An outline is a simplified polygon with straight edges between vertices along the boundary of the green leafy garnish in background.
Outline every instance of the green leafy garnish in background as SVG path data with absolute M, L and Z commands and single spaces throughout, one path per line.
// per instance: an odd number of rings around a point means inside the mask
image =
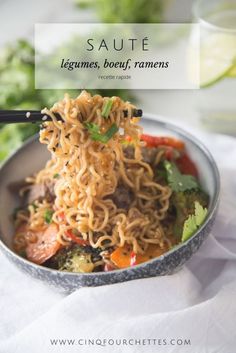
M 35 124 L 28 124 L 23 123 L 21 124 L 10 124 L 3 126 L 0 130 L 0 162 L 6 158 L 7 158 L 10 153 L 11 153 L 20 146 L 22 142 L 32 135 L 35 134 L 38 130 L 38 126 Z
M 206 217 L 208 211 L 207 208 L 203 208 L 200 203 L 196 201 L 195 204 L 195 212 L 193 215 L 189 215 L 189 216 L 185 222 L 184 225 L 183 230 L 182 237 L 181 241 L 184 242 L 190 238 L 197 230 L 204 221 Z
M 105 0 L 75 0 L 75 3 L 82 8 L 91 7 L 95 8 L 101 22 L 108 23 L 157 23 L 163 20 L 163 16 L 164 8 L 167 6 L 166 3 L 169 3 L 169 0 L 148 0 L 136 0 L 135 2 L 132 0 L 121 0 L 117 1 Z
M 188 190 L 184 192 L 173 192 L 170 201 L 170 207 L 174 207 L 175 212 L 175 216 L 174 229 L 173 227 L 174 235 L 178 238 L 176 239 L 181 239 L 183 231 L 183 227 L 184 223 L 189 216 L 189 215 L 194 214 L 195 210 L 195 203 L 196 201 L 202 205 L 203 207 L 207 207 L 209 203 L 209 198 L 207 194 L 202 190 L 198 189 Z
M 1 49 L 0 54 L 0 109 L 12 109 L 35 110 L 40 110 L 45 107 L 50 107 L 57 101 L 63 98 L 65 91 L 58 89 L 52 90 L 48 89 L 42 90 L 35 90 L 34 77 L 34 49 L 32 45 L 25 40 L 17 40 L 14 44 L 8 45 Z M 16 124 L 6 125 L 0 123 L 0 163 L 19 147 L 27 138 L 39 131 L 39 126 L 36 124 Z M 100 94 L 104 96 L 119 96 L 125 100 L 133 99 L 129 90 L 89 90 L 93 94 Z M 79 96 L 79 90 L 67 90 L 71 97 Z M 63 55 L 66 57 L 68 53 L 64 52 Z
M 90 134 L 91 139 L 95 141 L 100 141 L 98 142 L 106 143 L 113 137 L 115 133 L 119 130 L 117 125 L 114 122 L 111 126 L 104 134 L 100 133 L 100 130 L 98 125 L 94 123 L 85 123 L 84 125 L 88 130 Z
M 187 190 L 198 189 L 199 185 L 196 179 L 196 178 L 191 175 L 187 175 L 181 174 L 179 170 L 175 164 L 171 162 L 165 160 L 164 164 L 167 174 L 167 180 L 169 185 L 173 191 L 178 192 L 183 192 Z
M 45 211 L 44 216 L 44 221 L 48 224 L 50 224 L 52 222 L 52 218 L 54 211 L 49 209 Z

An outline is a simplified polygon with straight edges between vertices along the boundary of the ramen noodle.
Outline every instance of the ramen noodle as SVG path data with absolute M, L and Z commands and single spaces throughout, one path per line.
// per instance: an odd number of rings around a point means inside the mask
M 196 202 L 202 207 L 207 207 L 208 198 L 199 186 L 197 169 L 187 153 L 184 143 L 176 138 L 168 137 L 155 137 L 144 135 L 138 118 L 133 116 L 136 108 L 131 103 L 122 101 L 119 97 L 108 98 L 97 95 L 92 96 L 84 90 L 77 98 L 73 99 L 67 95 L 50 109 L 44 109 L 43 112 L 51 117 L 51 121 L 43 122 L 40 133 L 40 142 L 46 145 L 51 154 L 51 158 L 43 169 L 26 179 L 26 185 L 20 190 L 23 200 L 23 206 L 15 215 L 16 233 L 14 239 L 15 251 L 35 263 L 61 270 L 79 272 L 106 271 L 133 266 L 161 255 L 181 241 L 185 222 L 193 212 Z M 173 180 L 174 176 L 179 181 L 179 191 Z M 59 121 L 56 114 L 62 116 Z M 181 204 L 186 203 L 181 211 Z

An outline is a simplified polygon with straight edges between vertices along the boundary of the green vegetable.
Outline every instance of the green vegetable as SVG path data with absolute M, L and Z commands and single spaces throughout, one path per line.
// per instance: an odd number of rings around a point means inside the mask
M 174 229 L 173 227 L 174 234 L 177 238 L 181 238 L 183 232 L 183 228 L 185 220 L 189 217 L 189 215 L 193 214 L 195 210 L 195 202 L 200 203 L 203 207 L 207 207 L 209 202 L 209 197 L 204 191 L 200 190 L 189 190 L 184 192 L 173 192 L 170 202 L 170 207 L 173 211 L 173 214 L 175 218 Z
M 0 129 L 0 162 L 6 158 L 10 153 L 14 152 L 14 150 L 20 146 L 22 142 L 30 136 L 34 134 L 38 131 L 38 126 L 34 124 L 30 124 L 25 123 L 21 124 L 7 124 Z
M 0 109 L 9 109 L 40 110 L 45 107 L 50 107 L 57 101 L 63 98 L 65 90 L 35 89 L 34 74 L 34 48 L 30 43 L 24 40 L 18 40 L 13 44 L 5 46 L 0 52 L 0 89 L 1 93 L 0 98 Z M 0 124 L 0 163 L 19 147 L 26 139 L 39 131 L 39 126 L 36 124 L 14 124 L 8 125 Z M 132 98 L 129 90 L 91 90 L 90 92 L 94 94 L 101 94 L 107 96 L 112 96 L 117 95 L 126 100 L 132 100 Z M 77 96 L 80 92 L 77 90 L 69 90 L 68 93 L 73 97 Z M 78 40 L 76 37 L 71 39 L 73 47 Z M 61 56 L 66 57 L 68 53 L 64 50 Z M 64 45 L 58 49 L 63 51 Z
M 60 178 L 58 177 L 60 176 L 59 173 L 55 173 L 53 176 L 54 179 Z
M 104 143 L 106 143 L 113 137 L 115 133 L 119 130 L 116 124 L 114 122 L 111 126 L 104 134 L 100 133 L 99 127 L 97 124 L 93 123 L 85 123 L 84 125 L 88 130 L 90 134 L 92 140 L 97 141 Z
M 95 8 L 99 16 L 101 22 L 108 23 L 157 23 L 163 21 L 163 12 L 164 8 L 168 5 L 169 0 L 148 0 L 136 0 L 135 3 L 131 0 L 121 0 L 117 1 L 105 0 L 74 0 L 78 6 L 83 8 L 91 6 Z
M 49 209 L 45 211 L 44 215 L 44 219 L 47 224 L 51 224 L 52 220 L 52 218 L 54 211 Z
M 94 5 L 94 0 L 75 0 L 77 6 L 81 9 L 86 9 Z
M 111 98 L 109 99 L 108 99 L 104 105 L 104 107 L 103 107 L 101 115 L 105 118 L 107 119 L 110 113 L 112 107 L 113 101 Z
M 182 238 L 182 242 L 184 242 L 190 238 L 197 230 L 204 221 L 206 217 L 208 210 L 207 212 L 207 208 L 203 208 L 201 204 L 200 203 L 196 201 L 195 204 L 195 213 L 189 216 L 185 222 L 184 224 Z
M 93 123 L 86 122 L 85 124 L 84 122 L 84 125 L 88 130 L 92 136 L 92 139 L 94 135 L 95 137 L 97 133 L 100 137 L 100 133 L 99 126 L 97 124 Z
M 169 185 L 173 191 L 178 192 L 182 192 L 187 190 L 198 189 L 199 185 L 196 179 L 196 178 L 191 175 L 187 175 L 181 174 L 179 170 L 175 164 L 173 162 L 165 161 L 164 164 L 167 174 L 167 180 Z
M 61 249 L 52 259 L 50 265 L 50 267 L 58 269 L 62 271 L 77 272 L 81 273 L 92 272 L 94 268 L 93 257 L 93 250 L 90 250 L 89 248 L 77 245 L 74 245 L 69 247 Z

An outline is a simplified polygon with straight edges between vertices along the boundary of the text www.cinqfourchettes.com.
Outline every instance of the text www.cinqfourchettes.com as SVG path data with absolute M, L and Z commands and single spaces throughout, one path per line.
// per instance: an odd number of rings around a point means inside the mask
M 53 346 L 68 346 L 66 347 L 73 346 L 99 346 L 103 347 L 112 346 L 157 346 L 191 346 L 191 340 L 188 338 L 172 338 L 168 339 L 164 338 L 148 338 L 138 339 L 134 338 L 128 339 L 121 339 L 105 338 L 99 339 L 101 338 L 91 339 L 82 338 L 76 339 L 61 339 L 55 338 L 50 340 L 50 345 Z

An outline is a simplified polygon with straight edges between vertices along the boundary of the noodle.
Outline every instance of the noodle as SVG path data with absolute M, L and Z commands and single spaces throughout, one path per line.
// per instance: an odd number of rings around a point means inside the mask
M 157 183 L 154 179 L 154 174 L 151 166 L 142 159 L 141 149 L 143 142 L 139 140 L 142 133 L 141 127 L 137 125 L 137 118 L 132 118 L 132 109 L 135 107 L 128 102 L 123 102 L 119 97 L 112 97 L 112 107 L 108 120 L 102 116 L 102 110 L 108 99 L 98 95 L 92 96 L 84 90 L 76 99 L 72 99 L 66 94 L 63 100 L 55 104 L 50 110 L 44 108 L 43 113 L 50 115 L 52 121 L 43 123 L 43 128 L 40 133 L 40 142 L 46 145 L 51 154 L 51 159 L 46 164 L 45 168 L 28 181 L 34 184 L 41 184 L 48 180 L 54 181 L 55 200 L 51 202 L 45 200 L 36 203 L 36 207 L 28 206 L 28 222 L 31 230 L 38 229 L 44 225 L 43 215 L 46 209 L 53 209 L 52 221 L 58 225 L 57 241 L 63 246 L 68 245 L 72 240 L 66 235 L 76 229 L 84 241 L 88 241 L 91 247 L 102 249 L 103 262 L 110 264 L 108 248 L 113 247 L 122 247 L 129 245 L 136 254 L 144 254 L 150 243 L 162 247 L 166 244 L 171 245 L 161 220 L 166 218 L 171 192 L 168 186 Z M 120 183 L 131 190 L 134 196 L 131 204 L 128 210 L 116 205 L 112 197 Z M 102 143 L 91 138 L 91 134 L 84 123 L 90 123 L 98 125 L 101 133 L 105 133 L 114 124 L 119 127 L 119 131 L 114 134 L 107 143 Z M 126 156 L 123 142 L 125 141 L 127 136 L 132 139 L 134 151 L 132 159 Z M 156 166 L 160 162 L 164 151 L 160 150 L 156 157 Z M 54 113 L 59 113 L 64 121 L 57 121 Z M 19 238 L 22 245 L 22 233 Z M 124 110 L 128 112 L 127 116 L 124 115 Z M 59 175 L 58 180 L 53 177 Z M 24 221 L 27 216 L 23 215 Z
M 140 127 L 132 122 L 131 110 L 132 106 L 128 103 L 124 103 L 118 98 L 113 98 L 113 109 L 109 123 L 114 122 L 119 126 L 123 126 L 124 134 L 119 133 L 116 137 L 104 145 L 92 140 L 87 132 L 85 132 L 83 123 L 85 120 L 99 125 L 102 131 L 106 131 L 108 122 L 101 115 L 101 110 L 105 99 L 99 96 L 91 97 L 87 92 L 83 92 L 76 100 L 70 99 L 67 94 L 63 101 L 54 105 L 50 111 L 43 110 L 52 117 L 52 122 L 44 123 L 45 127 L 40 136 L 40 142 L 48 144 L 48 149 L 52 154 L 54 162 L 50 172 L 47 167 L 38 175 L 37 182 L 41 182 L 45 175 L 51 179 L 56 172 L 62 175 L 62 181 L 58 181 L 55 186 L 56 199 L 55 204 L 58 211 L 65 213 L 67 224 L 71 230 L 75 228 L 82 233 L 86 233 L 91 245 L 95 247 L 101 246 L 104 240 L 108 240 L 110 245 L 116 245 L 117 241 L 121 246 L 125 243 L 132 244 L 135 251 L 139 252 L 146 241 L 148 243 L 153 236 L 150 231 L 153 221 L 146 216 L 145 224 L 150 225 L 145 228 L 147 237 L 141 237 L 136 228 L 144 226 L 141 213 L 133 222 L 129 220 L 132 208 L 128 215 L 124 215 L 125 232 L 119 227 L 110 232 L 109 224 L 115 224 L 114 219 L 118 215 L 116 207 L 112 202 L 107 203 L 104 197 L 114 192 L 120 179 L 134 191 L 137 205 L 139 198 L 150 202 L 148 208 L 154 211 L 156 207 L 155 200 L 160 199 L 160 208 L 155 217 L 157 225 L 156 232 L 159 233 L 161 228 L 160 219 L 164 218 L 167 210 L 170 191 L 168 187 L 159 185 L 153 181 L 153 174 L 150 165 L 140 159 L 129 159 L 125 158 L 122 148 L 121 140 L 126 136 L 131 136 L 134 140 L 139 141 Z M 63 117 L 64 123 L 58 122 L 55 118 L 54 113 L 58 113 Z M 131 175 L 127 175 L 127 165 L 132 165 Z M 95 241 L 96 233 L 101 231 L 105 232 Z M 55 219 L 61 231 L 64 224 Z M 125 119 L 123 111 L 128 109 L 129 116 Z M 143 167 L 143 172 L 140 177 L 140 167 Z M 59 231 L 59 242 L 63 232 Z M 140 149 L 138 142 L 134 148 Z M 72 220 L 70 216 L 72 212 L 75 216 Z M 75 178 L 70 176 L 75 174 Z

